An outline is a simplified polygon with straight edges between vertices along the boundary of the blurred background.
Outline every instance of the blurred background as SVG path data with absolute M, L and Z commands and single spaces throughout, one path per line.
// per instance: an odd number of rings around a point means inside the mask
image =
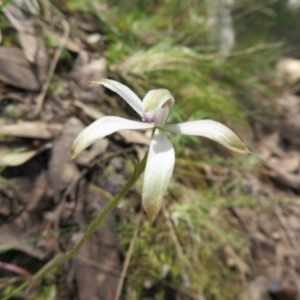
M 49 299 L 204 300 L 300 300 L 300 197 L 300 0 L 162 0 L 158 1 L 126 0 L 1 0 L 0 5 L 0 287 L 0 299 Z M 90 223 L 122 188 L 148 149 L 149 136 L 141 132 L 121 131 L 98 142 L 85 151 L 74 161 L 70 160 L 69 153 L 73 140 L 84 127 L 103 115 L 115 115 L 137 120 L 137 115 L 120 97 L 100 86 L 88 86 L 87 81 L 110 77 L 127 85 L 142 98 L 149 89 L 168 88 L 177 101 L 169 119 L 169 123 L 208 118 L 224 123 L 238 134 L 253 153 L 247 156 L 231 153 L 215 143 L 196 137 L 170 135 L 176 154 L 175 170 L 162 210 L 152 224 L 141 208 L 142 178 L 110 214 L 72 260 L 34 280 L 33 275 L 62 254 L 74 247 Z M 30 282 L 30 289 L 18 291 L 16 287 L 25 282 Z

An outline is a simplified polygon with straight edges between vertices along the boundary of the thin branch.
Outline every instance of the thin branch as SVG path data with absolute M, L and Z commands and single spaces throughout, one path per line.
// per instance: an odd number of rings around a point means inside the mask
M 42 89 L 38 96 L 36 98 L 36 105 L 35 109 L 33 113 L 33 117 L 37 117 L 39 114 L 41 110 L 46 94 L 51 82 L 57 63 L 64 47 L 69 37 L 70 32 L 70 28 L 68 22 L 64 19 L 62 19 L 61 22 L 64 28 L 64 32 L 57 48 L 54 55 L 50 65 L 47 78 L 44 83 L 42 87 Z
M 26 280 L 31 280 L 32 274 L 30 272 L 23 268 L 9 263 L 1 262 L 0 260 L 0 268 L 11 271 L 20 275 L 21 275 L 28 279 Z
M 186 263 L 188 263 L 190 268 L 191 266 L 190 262 L 186 259 L 185 258 L 184 253 L 179 241 L 171 220 L 170 214 L 169 213 L 165 206 L 163 204 L 162 209 L 165 218 L 172 238 L 174 243 L 177 255 L 183 271 L 182 275 L 182 279 L 186 287 L 190 286 L 190 281 L 189 276 L 187 270 Z
M 124 281 L 124 280 L 126 277 L 127 272 L 131 258 L 134 247 L 138 234 L 140 227 L 142 217 L 143 213 L 143 209 L 141 206 L 141 210 L 138 215 L 136 222 L 136 227 L 134 231 L 133 236 L 130 243 L 128 251 L 126 255 L 125 261 L 123 267 L 118 284 L 114 300 L 119 300 L 121 293 Z

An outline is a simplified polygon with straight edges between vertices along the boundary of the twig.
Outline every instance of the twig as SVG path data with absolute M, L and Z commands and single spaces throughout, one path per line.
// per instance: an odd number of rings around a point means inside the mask
M 23 276 L 27 278 L 27 280 L 31 280 L 32 274 L 28 271 L 25 269 L 15 265 L 9 263 L 1 262 L 0 260 L 0 268 L 11 271 L 18 274 Z
M 276 205 L 274 208 L 276 215 L 279 221 L 287 236 L 293 249 L 298 250 L 299 248 L 299 244 L 294 235 L 290 227 L 288 222 L 283 213 L 281 207 Z
M 134 247 L 138 234 L 143 213 L 143 209 L 141 206 L 141 209 L 138 215 L 136 222 L 136 227 L 134 231 L 133 236 L 130 243 L 128 251 L 126 255 L 125 261 L 123 267 L 118 284 L 114 300 L 119 300 L 123 285 L 124 281 L 124 280 L 126 277 L 127 272 L 132 254 Z
M 183 271 L 182 278 L 183 282 L 186 287 L 190 286 L 190 280 L 186 269 L 187 269 L 184 263 L 184 256 L 182 248 L 178 239 L 170 217 L 170 215 L 168 211 L 164 205 L 163 204 L 162 209 L 163 213 L 170 231 L 175 247 L 180 264 L 181 263 Z M 191 268 L 191 264 L 188 262 L 190 266 Z
M 64 19 L 62 19 L 61 22 L 64 28 L 64 32 L 57 48 L 55 52 L 49 68 L 47 79 L 45 81 L 42 87 L 42 89 L 38 96 L 36 98 L 36 106 L 33 115 L 34 118 L 38 116 L 42 107 L 44 100 L 45 97 L 55 70 L 58 61 L 62 51 L 69 37 L 70 32 L 70 28 L 68 22 Z

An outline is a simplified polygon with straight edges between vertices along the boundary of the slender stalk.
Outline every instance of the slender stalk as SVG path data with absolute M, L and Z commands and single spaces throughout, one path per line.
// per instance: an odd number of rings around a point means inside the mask
M 130 189 L 145 169 L 148 154 L 147 153 L 141 162 L 136 169 L 135 173 L 132 175 L 126 184 L 122 189 L 116 196 L 105 208 L 89 226 L 84 235 L 75 247 L 70 251 L 63 256 L 64 257 L 59 258 L 45 268 L 43 268 L 34 275 L 31 282 L 25 282 L 17 287 L 7 295 L 0 299 L 3 300 L 7 300 L 21 291 L 28 285 L 32 286 L 35 281 L 39 279 L 51 270 L 55 268 L 69 260 L 77 253 L 86 241 L 105 217 L 118 203 L 126 194 Z

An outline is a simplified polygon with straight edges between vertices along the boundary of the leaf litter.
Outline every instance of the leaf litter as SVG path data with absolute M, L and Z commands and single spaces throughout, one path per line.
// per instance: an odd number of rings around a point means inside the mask
M 71 249 L 82 235 L 87 224 L 92 221 L 107 203 L 104 191 L 113 196 L 125 181 L 126 172 L 125 168 L 124 149 L 135 149 L 134 158 L 145 153 L 143 146 L 149 145 L 149 137 L 137 132 L 124 131 L 97 143 L 80 155 L 75 162 L 69 159 L 69 150 L 73 139 L 85 125 L 109 112 L 103 89 L 87 87 L 86 82 L 95 78 L 106 77 L 106 58 L 89 44 L 90 30 L 97 31 L 97 26 L 80 21 L 76 29 L 88 38 L 73 38 L 77 35 L 71 29 L 70 36 L 63 46 L 72 54 L 76 53 L 76 61 L 66 69 L 62 58 L 57 61 L 55 74 L 58 78 L 55 89 L 50 84 L 50 92 L 44 94 L 40 113 L 33 117 L 30 113 L 37 107 L 34 100 L 49 75 L 48 69 L 53 53 L 47 49 L 40 35 L 44 30 L 49 32 L 49 28 L 34 28 L 29 16 L 13 3 L 4 7 L 4 13 L 18 33 L 19 48 L 13 45 L 0 47 L 0 78 L 5 92 L 1 97 L 2 103 L 11 102 L 14 94 L 20 103 L 13 104 L 14 112 L 26 102 L 27 111 L 21 112 L 17 123 L 8 115 L 4 115 L 0 133 L 2 137 L 0 159 L 1 169 L 0 194 L 0 260 L 8 264 L 19 262 L 19 267 L 34 273 L 37 269 L 30 266 L 37 259 L 43 264 L 55 255 Z M 253 300 L 278 299 L 299 299 L 299 259 L 300 207 L 298 201 L 300 189 L 300 144 L 299 140 L 300 98 L 294 95 L 287 94 L 277 104 L 286 113 L 279 127 L 271 134 L 257 133 L 257 148 L 261 156 L 258 174 L 249 174 L 242 180 L 242 189 L 251 196 L 263 199 L 261 207 L 255 208 L 237 206 L 228 210 L 228 217 L 251 242 L 252 264 L 244 261 L 232 246 L 224 244 L 224 261 L 229 269 L 237 268 L 242 275 L 241 282 L 247 282 L 246 299 Z M 76 257 L 62 267 L 58 276 L 57 292 L 64 294 L 64 299 L 114 299 L 121 272 L 120 246 L 116 231 L 112 225 L 117 223 L 118 218 L 126 222 L 126 204 L 121 203 L 118 217 L 114 211 L 109 214 L 103 225 L 98 228 Z M 231 174 L 227 166 L 209 167 L 209 176 L 202 170 L 208 182 L 223 180 L 221 174 Z M 190 289 L 184 295 L 184 288 L 167 282 L 179 299 L 198 299 Z M 139 193 L 134 190 L 127 200 L 133 203 L 133 209 L 138 208 Z M 12 138 L 28 150 L 19 152 L 8 143 Z M 57 48 L 62 42 L 62 33 L 52 32 L 58 41 Z M 107 164 L 104 159 L 108 153 L 118 153 Z M 161 285 L 154 278 L 148 288 Z M 21 89 L 28 98 L 23 98 L 15 88 Z M 52 11 L 54 21 L 60 17 Z M 269 199 L 277 199 L 277 203 L 271 203 Z M 5 286 L 0 289 L 0 294 L 5 292 Z M 211 211 L 211 217 L 219 212 Z M 147 279 L 143 283 L 147 291 Z M 99 189 L 92 188 L 90 181 Z M 25 254 L 27 259 L 20 262 Z

